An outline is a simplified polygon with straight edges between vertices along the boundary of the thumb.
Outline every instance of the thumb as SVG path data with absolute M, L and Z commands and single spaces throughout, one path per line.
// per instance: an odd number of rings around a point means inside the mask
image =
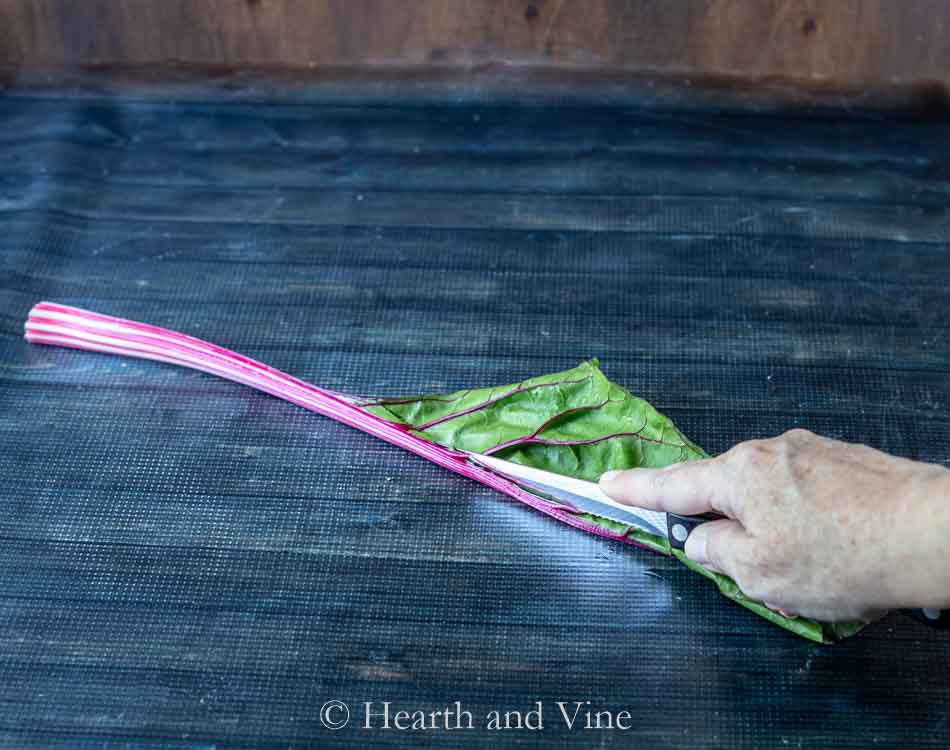
M 754 543 L 739 522 L 731 519 L 722 519 L 703 523 L 695 527 L 685 542 L 684 549 L 686 556 L 691 560 L 711 570 L 725 574 L 736 581 L 739 566 L 737 561 L 749 559 L 750 546 Z

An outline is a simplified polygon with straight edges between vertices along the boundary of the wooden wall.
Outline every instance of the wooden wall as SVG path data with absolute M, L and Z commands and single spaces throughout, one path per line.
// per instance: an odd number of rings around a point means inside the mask
M 790 80 L 800 85 L 829 84 L 840 87 L 931 82 L 950 84 L 950 0 L 0 0 L 0 67 L 25 71 L 97 66 L 184 66 L 238 68 L 282 68 L 325 71 L 346 68 L 469 68 L 480 65 L 540 66 L 557 70 L 581 70 Z

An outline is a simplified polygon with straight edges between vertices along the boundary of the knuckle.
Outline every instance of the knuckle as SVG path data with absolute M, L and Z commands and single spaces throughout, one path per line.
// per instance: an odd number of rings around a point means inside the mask
M 744 442 L 735 446 L 728 451 L 725 457 L 735 462 L 742 462 L 752 451 L 751 442 Z
M 794 428 L 787 431 L 780 437 L 785 441 L 797 444 L 804 444 L 809 443 L 818 438 L 816 434 L 804 428 Z
M 658 493 L 662 493 L 665 488 L 669 486 L 670 474 L 665 472 L 655 471 L 650 477 L 649 483 L 652 490 Z
M 789 477 L 798 477 L 803 471 L 807 472 L 812 464 L 815 452 L 823 449 L 821 444 L 824 439 L 804 429 L 797 428 L 785 433 L 776 439 L 774 454 L 774 469 L 782 475 Z
M 730 458 L 735 463 L 741 465 L 746 465 L 755 464 L 761 462 L 768 453 L 769 450 L 764 441 L 753 440 L 745 442 L 736 446 L 729 451 Z

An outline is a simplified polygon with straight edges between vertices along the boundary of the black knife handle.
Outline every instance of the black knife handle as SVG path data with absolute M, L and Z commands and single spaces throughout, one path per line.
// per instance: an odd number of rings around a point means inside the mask
M 923 608 L 917 609 L 907 609 L 901 610 L 902 613 L 936 628 L 945 629 L 950 628 L 950 610 L 943 610 Z
M 667 534 L 671 548 L 683 551 L 688 537 L 697 526 L 706 522 L 723 518 L 723 516 L 713 513 L 708 513 L 691 516 L 672 513 L 667 513 Z

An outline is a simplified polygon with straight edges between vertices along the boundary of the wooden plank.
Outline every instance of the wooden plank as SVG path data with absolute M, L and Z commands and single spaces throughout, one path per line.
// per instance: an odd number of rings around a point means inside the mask
M 219 148 L 198 155 L 178 149 L 158 148 L 118 152 L 95 147 L 56 143 L 53 159 L 37 162 L 43 143 L 10 149 L 6 173 L 9 178 L 37 175 L 82 181 L 90 187 L 102 181 L 139 190 L 152 185 L 183 188 L 212 184 L 238 190 L 247 188 L 343 190 L 357 192 L 434 190 L 582 195 L 620 193 L 653 197 L 699 195 L 783 199 L 798 205 L 836 200 L 941 207 L 950 199 L 950 183 L 921 180 L 921 174 L 931 169 L 924 165 L 899 169 L 889 165 L 844 164 L 829 174 L 828 162 L 781 158 L 753 159 L 738 157 L 733 160 L 703 156 L 671 158 L 664 154 L 535 154 L 497 151 L 489 154 L 457 154 L 433 151 L 409 155 L 369 153 L 352 150 L 314 153 L 287 148 L 269 158 L 266 174 L 260 168 L 260 159 L 245 150 L 229 151 Z M 707 178 L 697 183 L 694 177 L 697 169 L 707 170 Z
M 178 188 L 155 184 L 147 194 L 135 190 L 96 192 L 95 182 L 82 177 L 64 185 L 52 179 L 13 178 L 0 185 L 0 215 L 13 215 L 25 212 L 52 212 L 95 221 L 121 218 L 141 222 L 216 223 L 239 223 L 243 225 L 355 226 L 458 229 L 491 227 L 527 231 L 539 229 L 594 232 L 617 231 L 638 235 L 663 233 L 710 234 L 714 227 L 729 227 L 729 234 L 767 238 L 788 235 L 850 239 L 886 239 L 896 242 L 944 243 L 950 239 L 950 224 L 944 210 L 917 206 L 848 204 L 837 207 L 826 204 L 792 205 L 785 199 L 718 198 L 609 195 L 554 196 L 534 193 L 512 194 L 464 193 L 434 191 L 361 193 L 279 188 L 248 188 L 238 191 L 212 187 Z M 200 212 L 182 212 L 183 195 L 188 204 L 203 207 Z
M 854 89 L 875 84 L 948 82 L 950 48 L 945 42 L 950 6 L 945 0 L 865 0 L 848 3 L 818 3 L 811 0 L 766 0 L 754 4 L 738 0 L 689 0 L 659 5 L 645 0 L 595 0 L 578 4 L 547 0 L 425 0 L 408 5 L 386 0 L 219 0 L 197 3 L 181 0 L 89 0 L 80 5 L 69 0 L 1 0 L 0 63 L 22 69 L 82 65 L 158 65 L 177 64 L 228 67 L 287 67 L 305 70 L 367 66 L 452 67 L 461 72 L 485 64 L 634 71 L 687 76 L 735 76 L 741 81 L 788 79 L 804 86 L 826 84 Z
M 116 305 L 135 296 L 137 290 L 147 286 L 153 298 L 175 298 L 181 306 L 206 306 L 250 312 L 270 307 L 277 316 L 292 315 L 295 308 L 312 309 L 315 304 L 330 318 L 365 304 L 418 314 L 451 308 L 469 315 L 546 315 L 557 321 L 581 278 L 596 283 L 596 290 L 573 315 L 581 326 L 585 318 L 616 318 L 648 311 L 652 318 L 672 323 L 717 318 L 723 322 L 762 326 L 808 322 L 820 314 L 825 325 L 860 325 L 866 327 L 919 328 L 923 320 L 920 312 L 938 305 L 946 290 L 942 284 L 881 283 L 843 284 L 838 280 L 814 281 L 806 285 L 786 279 L 753 279 L 718 278 L 700 274 L 669 278 L 651 272 L 633 281 L 632 264 L 626 263 L 596 275 L 579 266 L 574 272 L 495 268 L 430 272 L 427 282 L 420 285 L 418 268 L 362 268 L 356 280 L 318 274 L 306 266 L 287 267 L 276 277 L 262 274 L 259 284 L 250 290 L 242 278 L 221 273 L 221 265 L 190 261 L 173 263 L 158 280 L 131 278 L 118 289 L 114 281 L 117 270 L 135 276 L 135 261 L 119 263 L 111 259 L 93 259 L 86 264 L 84 292 L 100 299 L 114 299 Z M 31 276 L 0 271 L 0 283 L 29 295 Z M 546 294 L 541 299 L 524 299 L 521 292 L 531 283 L 543 284 Z M 296 329 L 276 334 L 271 344 L 289 343 L 301 333 Z M 934 331 L 949 328 L 950 320 L 930 320 Z M 206 282 L 184 294 L 185 282 L 198 278 Z M 53 272 L 46 279 L 62 282 L 69 271 Z M 724 310 L 722 296 L 730 301 Z M 712 282 L 715 293 L 706 291 Z
M 619 268 L 632 278 L 659 277 L 716 280 L 733 278 L 851 283 L 862 295 L 870 284 L 946 285 L 950 280 L 950 258 L 941 244 L 903 241 L 898 247 L 888 240 L 782 236 L 766 243 L 754 235 L 684 234 L 674 230 L 638 238 L 616 231 L 587 232 L 539 227 L 529 231 L 477 228 L 335 227 L 281 227 L 278 234 L 241 225 L 168 222 L 154 224 L 149 231 L 130 232 L 122 219 L 92 222 L 59 215 L 45 221 L 48 243 L 44 274 L 53 274 L 70 258 L 88 268 L 110 261 L 130 270 L 142 262 L 162 263 L 182 274 L 181 265 L 197 263 L 216 276 L 213 266 L 254 267 L 273 273 L 325 275 L 332 270 L 391 268 L 391 257 L 397 257 L 403 268 L 444 276 L 448 272 L 525 273 L 542 269 L 545 274 L 559 276 L 590 274 L 598 279 L 616 274 Z M 27 215 L 10 217 L 5 223 L 7 231 L 0 236 L 0 249 L 9 259 L 8 270 L 25 272 L 37 262 L 29 249 L 36 218 Z M 113 279 L 116 299 L 133 296 L 137 279 Z M 33 276 L 33 294 L 42 291 L 44 280 Z M 0 305 L 0 316 L 14 308 Z
M 13 92 L 0 99 L 0 112 L 5 124 L 0 141 L 14 156 L 16 148 L 39 147 L 51 143 L 102 148 L 105 153 L 160 149 L 213 156 L 219 152 L 259 152 L 265 148 L 275 158 L 286 148 L 299 155 L 351 153 L 386 156 L 425 154 L 498 154 L 583 156 L 594 154 L 691 158 L 713 155 L 723 160 L 740 159 L 825 163 L 836 168 L 885 166 L 909 170 L 941 164 L 949 151 L 940 122 L 902 121 L 897 128 L 892 117 L 867 113 L 833 120 L 800 114 L 796 117 L 661 111 L 639 108 L 630 102 L 605 105 L 558 105 L 558 128 L 551 130 L 549 107 L 505 104 L 434 106 L 424 101 L 348 104 L 322 98 L 316 103 L 254 103 L 256 118 L 246 118 L 247 104 L 226 99 L 212 103 L 200 101 L 164 102 L 123 100 L 121 111 L 106 97 L 63 102 L 64 93 L 46 97 Z

